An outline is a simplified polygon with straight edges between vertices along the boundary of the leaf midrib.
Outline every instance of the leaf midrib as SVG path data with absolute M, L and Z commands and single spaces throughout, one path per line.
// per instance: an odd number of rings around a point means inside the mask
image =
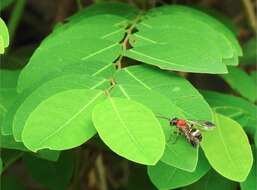
M 95 96 L 85 105 L 77 112 L 69 119 L 65 122 L 55 131 L 49 135 L 44 138 L 40 141 L 39 142 L 36 147 L 38 147 L 45 143 L 48 140 L 54 136 L 59 132 L 62 130 L 71 122 L 91 104 L 101 95 L 102 95 L 102 91 L 98 93 L 97 92 L 96 96 Z
M 216 120 L 217 124 L 218 128 L 217 126 L 218 133 L 221 139 L 221 141 L 224 147 L 226 153 L 228 157 L 228 158 L 232 164 L 233 168 L 235 169 L 237 168 L 234 162 L 233 161 L 232 157 L 231 156 L 230 152 L 225 143 L 224 138 L 221 132 L 221 128 L 219 127 L 220 125 L 220 123 L 218 119 L 217 120 L 217 115 L 215 115 Z
M 109 99 L 113 109 L 121 123 L 123 127 L 127 133 L 129 138 L 133 144 L 135 144 L 136 149 L 138 149 L 144 157 L 144 158 L 148 160 L 148 156 L 145 154 L 143 146 L 141 145 L 130 131 L 126 124 L 123 120 L 115 104 L 115 103 L 110 96 L 108 97 Z

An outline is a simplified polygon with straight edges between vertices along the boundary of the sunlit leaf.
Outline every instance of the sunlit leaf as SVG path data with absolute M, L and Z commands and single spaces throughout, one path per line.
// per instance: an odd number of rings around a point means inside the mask
M 212 111 L 207 103 L 201 95 L 187 80 L 172 73 L 162 71 L 159 69 L 150 66 L 144 65 L 138 66 L 133 66 L 125 68 L 120 71 L 116 73 L 115 78 L 117 83 L 119 84 L 140 85 L 145 88 L 158 92 L 160 94 L 164 95 L 170 99 L 174 104 L 182 110 L 186 118 L 191 119 L 205 120 L 212 121 Z
M 84 89 L 88 88 L 89 89 L 100 88 L 105 84 L 106 80 L 106 79 L 96 77 L 92 77 L 88 75 L 78 74 L 67 74 L 69 75 L 64 75 L 51 80 L 45 83 L 41 86 L 39 87 L 31 93 L 22 101 L 20 106 L 18 107 L 13 119 L 12 126 L 13 130 L 13 134 L 15 138 L 16 141 L 22 141 L 21 136 L 25 123 L 29 116 L 32 111 L 43 101 L 49 97 L 61 91 L 68 89 L 76 88 L 77 89 Z
M 238 56 L 242 54 L 241 49 L 232 32 L 216 20 L 208 15 L 194 9 L 181 6 L 164 6 L 159 8 L 153 9 L 141 19 L 137 26 L 138 31 L 131 37 L 132 48 L 123 53 L 129 57 L 145 63 L 157 66 L 164 69 L 188 72 L 211 73 L 225 73 L 227 72 L 225 64 L 232 65 L 238 65 Z
M 242 50 L 239 43 L 235 37 L 235 35 L 223 24 L 219 21 L 213 17 L 208 15 L 205 13 L 201 11 L 184 6 L 178 5 L 173 5 L 171 6 L 162 6 L 151 10 L 153 13 L 153 15 L 157 15 L 159 14 L 163 15 L 168 14 L 184 15 L 184 16 L 193 18 L 202 23 L 205 24 L 215 30 L 222 40 L 221 39 L 220 44 L 217 44 L 218 46 L 223 47 L 223 53 L 226 52 L 230 52 L 231 54 L 231 48 L 233 51 L 233 53 L 235 57 L 240 56 L 242 56 Z M 234 65 L 238 63 L 238 61 L 234 62 L 229 63 Z M 224 47 L 228 46 L 228 50 L 225 50 Z
M 166 139 L 166 144 L 164 154 L 161 160 L 165 163 L 172 166 L 185 170 L 189 171 L 193 171 L 196 167 L 197 162 L 198 158 L 198 148 L 194 148 L 187 142 L 185 138 L 180 138 L 175 144 L 173 140 L 177 138 L 175 134 L 174 135 L 175 130 L 169 125 L 169 121 L 160 117 L 172 118 L 176 117 L 181 118 L 185 118 L 185 117 L 181 109 L 165 96 L 162 95 L 155 91 L 146 88 L 139 84 L 128 85 L 124 84 L 117 84 L 111 92 L 112 96 L 116 96 L 134 100 L 143 104 L 149 108 L 154 112 L 156 116 L 159 120 L 162 126 L 165 133 Z M 124 73 L 120 73 L 121 75 Z
M 0 19 L 0 36 L 1 40 L 0 47 L 1 52 L 0 52 L 1 54 L 4 53 L 4 48 L 8 47 L 9 45 L 9 36 L 8 29 L 5 23 L 2 19 L 1 17 Z
M 73 67 L 77 67 L 84 70 L 84 73 L 93 76 L 99 76 L 110 77 L 114 71 L 113 61 L 118 57 L 121 51 L 121 46 L 119 43 L 123 37 L 124 33 L 124 26 L 120 26 L 119 23 L 124 21 L 123 17 L 111 15 L 100 15 L 92 17 L 85 18 L 70 27 L 61 29 L 60 27 L 58 31 L 54 32 L 46 38 L 35 52 L 31 58 L 29 64 L 23 69 L 19 78 L 18 86 L 19 92 L 35 84 L 43 82 L 45 78 L 52 78 L 58 73 L 60 73 Z M 101 22 L 101 30 L 99 30 L 99 22 Z M 48 61 L 45 61 L 46 57 Z
M 116 98 L 108 97 L 107 100 L 99 104 L 94 108 L 92 118 L 95 126 L 99 135 L 106 145 L 115 152 L 121 156 L 126 158 L 132 161 L 148 165 L 154 165 L 161 157 L 164 151 L 165 143 L 165 137 L 160 124 L 151 110 L 143 105 L 139 103 L 134 101 L 121 98 Z
M 216 129 L 203 133 L 203 140 L 201 144 L 205 154 L 209 162 L 214 169 L 223 176 L 231 180 L 241 182 L 245 180 L 249 173 L 252 166 L 253 159 L 251 149 L 247 136 L 241 126 L 236 122 L 229 118 L 219 114 L 215 114 L 215 119 Z
M 91 112 L 95 104 L 104 98 L 103 92 L 99 90 L 70 89 L 58 93 L 52 96 L 45 100 L 37 106 L 35 110 L 31 113 L 26 122 L 24 129 L 22 133 L 22 139 L 26 147 L 31 150 L 35 152 L 38 150 L 46 148 L 54 150 L 60 150 L 72 148 L 80 145 L 84 143 L 96 133 L 91 121 Z

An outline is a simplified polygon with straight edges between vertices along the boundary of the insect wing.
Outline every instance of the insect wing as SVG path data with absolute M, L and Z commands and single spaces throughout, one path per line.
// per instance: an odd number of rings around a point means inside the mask
M 189 123 L 193 126 L 199 129 L 200 130 L 208 131 L 213 129 L 215 128 L 215 124 L 213 124 L 213 123 L 209 121 L 199 120 L 187 120 L 188 122 Z

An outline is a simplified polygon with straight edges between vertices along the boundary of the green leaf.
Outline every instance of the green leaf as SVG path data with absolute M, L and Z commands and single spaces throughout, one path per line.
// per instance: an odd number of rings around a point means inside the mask
M 22 93 L 24 94 L 18 94 L 15 98 L 15 99 L 12 104 L 8 109 L 3 119 L 1 132 L 2 132 L 3 135 L 13 135 L 12 126 L 13 118 L 19 106 L 24 100 L 27 95 L 27 93 Z
M 255 102 L 257 99 L 257 87 L 253 80 L 250 77 L 245 71 L 239 68 L 233 67 L 229 67 L 229 73 L 225 75 L 221 75 L 222 78 L 229 84 L 231 88 L 238 92 L 239 94 L 253 102 Z
M 130 41 L 131 41 L 133 47 L 124 53 L 126 56 L 148 64 L 154 65 L 164 69 L 188 72 L 213 73 L 227 73 L 226 67 L 223 62 L 230 65 L 238 65 L 238 55 L 241 55 L 241 49 L 233 34 L 225 26 L 209 16 L 196 10 L 181 6 L 165 6 L 160 8 L 154 9 L 147 14 L 137 26 L 138 32 L 134 33 Z M 209 52 L 205 52 L 207 48 Z
M 255 84 L 256 86 L 257 84 L 257 71 L 252 71 L 250 74 L 251 77 Z
M 20 73 L 20 70 L 14 70 L 0 69 L 1 84 L 0 89 L 16 88 L 17 82 L 18 77 Z
M 206 120 L 211 121 L 213 120 L 212 115 L 212 111 L 207 103 L 201 95 L 188 81 L 183 78 L 178 76 L 173 73 L 165 72 L 153 67 L 145 65 L 141 65 L 139 66 L 133 66 L 125 68 L 120 71 L 116 73 L 115 77 L 117 84 L 141 85 L 143 87 L 157 92 L 169 98 L 170 101 L 182 110 L 186 118 L 191 119 Z
M 215 112 L 225 115 L 231 118 L 236 121 L 242 126 L 244 127 L 245 131 L 251 135 L 255 133 L 257 124 L 256 111 L 257 107 L 253 104 L 249 102 L 242 98 L 225 94 L 220 93 L 211 91 L 200 91 L 211 106 Z
M 158 117 L 162 116 L 172 118 L 177 117 L 181 118 L 185 118 L 184 114 L 183 114 L 181 109 L 174 104 L 171 100 L 155 91 L 146 88 L 139 84 L 135 85 L 117 84 L 111 92 L 112 96 L 122 97 L 133 100 L 145 105 L 153 111 L 159 120 L 161 124 L 165 134 L 166 140 L 166 144 L 164 154 L 161 160 L 165 163 L 172 166 L 185 170 L 189 171 L 193 171 L 196 167 L 198 158 L 198 148 L 194 148 L 189 144 L 188 144 L 184 138 L 180 138 L 175 145 L 172 141 L 177 137 L 174 135 L 174 131 L 169 124 L 169 121 Z
M 6 135 L 10 135 L 12 134 L 10 120 L 8 119 L 6 118 L 9 118 L 10 114 L 9 112 L 11 111 L 14 103 L 17 97 L 16 87 L 18 75 L 19 75 L 19 71 L 15 71 L 3 69 L 0 69 L 0 115 L 0 119 L 1 133 L 5 134 Z
M 223 190 L 236 190 L 237 188 L 237 183 L 229 180 L 218 174 L 218 173 L 211 169 L 207 174 L 198 181 L 196 183 L 181 189 L 184 190 L 218 190 L 216 189 Z
M 2 36 L 0 34 L 0 54 L 4 54 L 4 41 Z
M 257 55 L 256 51 L 257 52 L 256 40 L 257 40 L 256 36 L 252 38 L 246 42 L 243 46 L 243 50 L 244 54 L 242 58 L 240 59 L 240 63 L 243 65 L 255 65 L 256 63 Z
M 86 89 L 103 88 L 103 84 L 105 88 L 107 81 L 107 80 L 102 78 L 94 77 L 88 75 L 82 74 L 67 74 L 69 75 L 64 75 L 50 80 L 39 87 L 30 94 L 22 101 L 20 106 L 18 107 L 13 119 L 12 127 L 13 129 L 13 134 L 16 141 L 22 141 L 21 137 L 23 129 L 25 125 L 25 123 L 30 114 L 38 105 L 40 103 L 51 96 L 61 91 L 74 88 L 79 89 Z
M 43 160 L 34 156 L 32 156 L 28 154 L 24 155 L 23 159 L 25 163 L 27 170 L 28 168 L 29 173 L 34 180 L 42 185 L 47 189 L 61 190 L 68 189 L 68 187 L 70 180 L 72 176 L 73 168 L 73 156 L 68 152 L 64 152 L 66 153 L 62 153 L 58 161 L 59 162 L 54 162 Z
M 76 147 L 82 144 L 92 137 L 96 132 L 91 122 L 91 112 L 95 104 L 104 98 L 102 91 L 98 90 L 91 90 L 73 89 L 71 90 L 66 90 L 58 93 L 50 97 L 39 104 L 36 108 L 30 115 L 27 120 L 22 134 L 22 139 L 26 147 L 31 150 L 35 152 L 38 150 L 46 148 L 53 150 L 62 150 L 71 148 Z
M 232 38 L 232 36 L 227 29 L 228 29 L 235 35 L 233 36 L 237 36 L 239 32 L 239 29 L 230 17 L 224 14 L 224 12 L 221 12 L 214 8 L 215 7 L 210 7 L 196 6 L 193 5 L 193 8 L 195 8 L 201 11 L 202 11 L 210 16 L 211 17 L 207 18 L 212 20 L 206 23 L 208 24 L 210 22 L 212 23 L 209 25 L 213 25 L 213 29 L 217 29 L 215 30 L 220 31 L 221 34 L 225 35 L 229 35 L 230 38 Z M 238 45 L 238 41 L 235 45 L 235 47 L 240 47 L 237 49 L 241 50 L 239 51 L 242 55 L 242 51 L 239 44 Z M 221 27 L 215 27 L 215 24 L 219 25 Z M 202 12 L 198 15 L 201 16 Z M 221 24 L 221 23 L 224 25 L 223 27 Z M 226 32 L 223 31 L 226 30 Z
M 210 27 L 220 36 L 220 40 L 218 46 L 223 47 L 223 52 L 230 52 L 231 54 L 231 49 L 233 49 L 233 51 L 234 57 L 241 56 L 243 55 L 242 50 L 239 43 L 235 37 L 235 35 L 223 24 L 211 16 L 208 15 L 203 12 L 184 6 L 177 5 L 174 5 L 170 6 L 163 6 L 152 10 L 153 13 L 149 13 L 152 14 L 159 14 L 163 15 L 168 14 L 184 15 L 184 16 L 192 18 Z M 236 62 L 232 62 L 229 64 L 235 65 L 238 63 L 238 59 Z M 228 50 L 225 50 L 226 45 L 228 48 Z
M 256 190 L 257 188 L 257 177 L 256 170 L 257 172 L 256 159 L 256 154 L 257 152 L 255 147 L 253 146 L 252 145 L 252 150 L 254 157 L 254 161 L 250 172 L 248 176 L 244 182 L 240 183 L 241 190 Z
M 249 173 L 252 166 L 253 159 L 249 142 L 247 136 L 241 126 L 236 122 L 229 118 L 219 114 L 215 114 L 215 120 L 216 128 L 215 130 L 203 133 L 203 140 L 201 145 L 208 160 L 212 167 L 219 173 L 225 177 L 232 180 L 241 182 L 245 180 Z
M 2 10 L 4 9 L 14 2 L 14 0 L 1 0 L 0 9 L 0 11 L 4 11 Z
M 40 158 L 51 161 L 57 161 L 59 158 L 61 152 L 59 151 L 54 151 L 46 149 L 38 151 L 38 153 L 34 154 L 36 153 L 31 153 L 34 155 L 39 157 Z
M 22 71 L 18 83 L 18 90 L 21 91 L 38 83 L 45 82 L 45 78 L 52 78 L 56 76 L 56 74 L 61 73 L 65 70 L 67 71 L 71 68 L 77 68 L 84 71 L 84 73 L 93 76 L 101 76 L 109 78 L 114 71 L 113 61 L 120 55 L 121 50 L 121 46 L 119 43 L 123 37 L 125 29 L 118 24 L 124 21 L 123 17 L 111 15 L 99 15 L 93 17 L 85 18 L 78 22 L 73 24 L 69 27 L 60 28 L 47 37 L 35 52 L 31 58 L 30 61 Z M 99 30 L 99 21 L 101 24 L 101 30 Z M 88 44 L 86 45 L 80 45 L 82 44 Z M 101 21 L 105 20 L 105 22 Z
M 1 135 L 0 138 L 0 148 L 13 149 L 18 150 L 27 151 L 27 149 L 22 143 L 18 142 L 15 141 L 12 135 Z
M 195 171 L 193 172 L 187 172 L 171 166 L 167 165 L 162 162 L 158 162 L 155 166 L 148 166 L 148 174 L 151 180 L 155 186 L 159 189 L 164 190 L 173 189 L 189 185 L 200 179 L 201 177 L 207 173 L 210 168 L 210 167 L 202 152 L 199 155 L 199 162 Z
M 1 48 L 5 48 L 9 46 L 9 36 L 8 29 L 5 23 L 2 19 L 1 17 L 0 19 L 0 35 L 2 38 L 2 43 L 0 48 L 3 49 Z
M 170 141 L 166 143 L 166 146 L 164 154 L 161 160 L 164 163 L 177 168 L 183 170 L 190 172 L 192 172 L 196 170 L 198 159 L 198 151 L 199 147 L 194 147 L 190 144 L 187 141 L 184 137 L 179 137 L 181 136 L 176 137 L 175 138 L 173 134 L 173 139 L 178 138 L 175 143 L 171 139 Z
M 96 3 L 86 8 L 74 15 L 67 19 L 72 23 L 74 22 L 78 22 L 82 19 L 86 17 L 90 17 L 103 14 L 108 14 L 120 16 L 126 18 L 133 18 L 136 14 L 138 11 L 136 7 L 133 7 L 126 3 L 122 3 L 116 2 L 115 3 L 111 2 L 105 2 L 101 3 Z
M 152 165 L 156 163 L 161 157 L 164 151 L 165 143 L 165 137 L 160 125 L 160 124 L 150 109 L 137 102 L 130 100 L 120 98 L 116 98 L 108 97 L 107 100 L 99 104 L 94 108 L 92 116 L 93 122 L 101 139 L 104 141 L 107 146 L 119 155 L 128 159 L 135 162 L 148 165 Z
M 17 95 L 16 90 L 17 79 L 19 74 L 19 71 L 15 71 L 3 69 L 0 69 L 0 103 L 1 107 L 5 110 L 5 113 L 13 103 Z

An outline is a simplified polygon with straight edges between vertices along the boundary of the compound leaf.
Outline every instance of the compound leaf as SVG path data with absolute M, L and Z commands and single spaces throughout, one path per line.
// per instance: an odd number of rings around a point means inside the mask
M 22 71 L 18 83 L 18 90 L 21 91 L 38 83 L 45 82 L 46 78 L 49 79 L 66 70 L 71 73 L 70 68 L 81 70 L 86 74 L 93 76 L 99 76 L 110 77 L 114 71 L 113 61 L 120 55 L 121 47 L 119 43 L 123 37 L 124 33 L 124 27 L 119 25 L 120 22 L 124 22 L 124 18 L 113 15 L 99 15 L 94 17 L 84 18 L 80 22 L 76 22 L 68 27 L 62 26 L 56 31 L 47 37 L 31 57 L 30 61 Z M 101 30 L 99 30 L 99 21 L 101 24 Z M 101 21 L 105 20 L 105 22 Z
M 150 89 L 159 93 L 167 97 L 174 104 L 181 109 L 186 118 L 213 121 L 212 115 L 212 111 L 207 103 L 201 95 L 187 80 L 172 73 L 166 72 L 156 68 L 150 66 L 144 65 L 138 66 L 133 66 L 125 68 L 120 71 L 116 73 L 115 78 L 117 83 L 119 84 L 140 85 L 146 89 Z
M 188 72 L 213 73 L 227 73 L 225 64 L 232 65 L 238 65 L 238 55 L 242 54 L 241 49 L 233 34 L 222 24 L 213 18 L 194 9 L 181 6 L 165 6 L 160 8 L 154 9 L 144 16 L 137 25 L 138 32 L 134 33 L 130 40 L 133 47 L 123 53 L 129 57 L 145 63 L 157 66 L 164 69 Z M 206 49 L 210 50 L 207 53 Z

